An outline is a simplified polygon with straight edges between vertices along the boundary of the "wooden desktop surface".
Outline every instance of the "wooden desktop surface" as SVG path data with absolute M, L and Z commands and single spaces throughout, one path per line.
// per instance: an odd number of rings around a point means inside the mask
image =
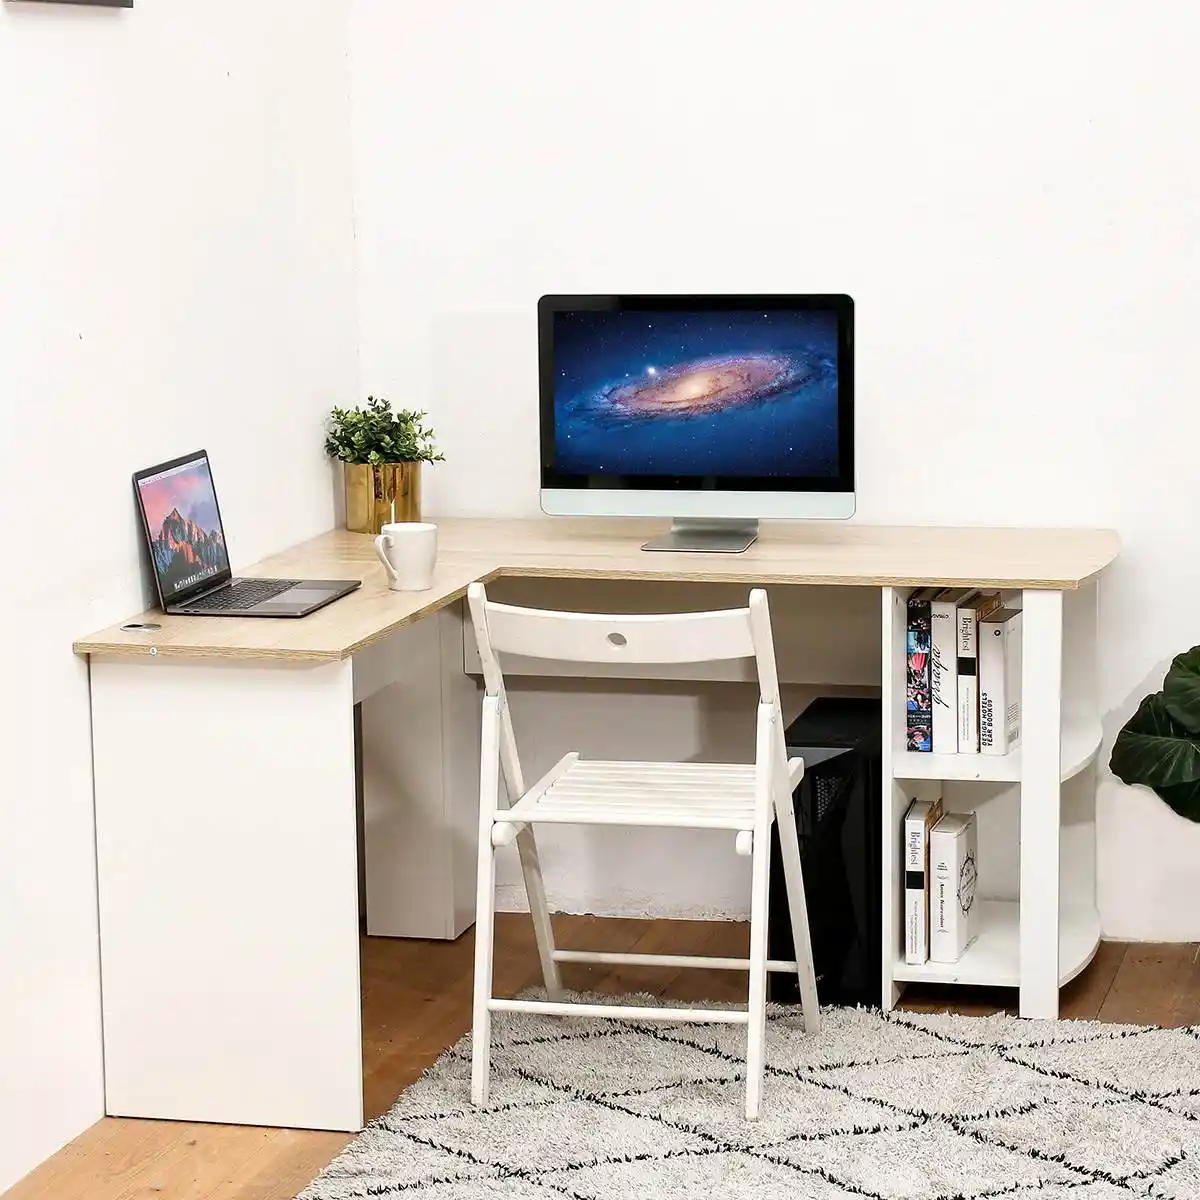
M 439 521 L 439 554 L 432 590 L 418 593 L 390 592 L 369 536 L 334 530 L 245 569 L 244 574 L 305 578 L 361 578 L 362 588 L 301 620 L 172 616 L 153 611 L 128 620 L 161 623 L 157 631 L 124 631 L 118 624 L 73 643 L 76 654 L 145 659 L 153 647 L 160 660 L 268 660 L 311 664 L 340 660 L 462 597 L 471 581 L 518 576 L 760 584 L 811 584 L 859 586 L 968 585 L 1008 588 L 1073 589 L 1108 565 L 1119 551 L 1118 535 L 1109 530 L 888 527 L 854 523 L 766 524 L 758 541 L 743 554 L 643 552 L 640 545 L 663 529 L 664 522 L 651 520 L 446 518 Z

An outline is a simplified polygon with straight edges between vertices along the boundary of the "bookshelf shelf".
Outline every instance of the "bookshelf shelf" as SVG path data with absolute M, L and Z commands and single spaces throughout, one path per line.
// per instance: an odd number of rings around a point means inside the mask
M 972 754 L 950 754 L 897 752 L 893 758 L 893 778 L 904 780 L 1019 782 L 1021 778 L 1021 751 L 1019 746 L 1014 752 L 1003 756 Z M 1099 749 L 1102 739 L 1102 726 L 1095 718 L 1064 722 L 1061 737 L 1061 781 L 1071 778 L 1092 763 Z
M 1031 1018 L 1055 1018 L 1059 1011 L 1059 988 L 1089 964 L 1101 940 L 1096 901 L 1095 788 L 1083 771 L 1096 759 L 1103 739 L 1097 683 L 1098 586 L 1094 582 L 1066 592 L 1032 585 L 1005 596 L 1005 606 L 1022 610 L 1021 650 L 1017 664 L 1022 726 L 1020 744 L 1006 756 L 906 752 L 909 597 L 916 588 L 884 588 L 882 602 L 883 696 L 882 926 L 884 933 L 882 1006 L 894 1007 L 909 982 L 1018 987 L 1020 1015 Z M 1017 814 L 1006 796 L 1003 816 L 979 823 L 978 876 L 981 889 L 1019 897 L 1011 901 L 980 901 L 979 935 L 958 963 L 905 964 L 905 877 L 900 847 L 906 810 L 913 800 L 943 799 L 947 811 L 985 810 L 992 798 L 987 790 L 965 786 L 974 781 L 1015 786 Z
M 1015 901 L 982 901 L 979 936 L 958 961 L 951 963 L 928 962 L 920 965 L 906 964 L 901 956 L 893 966 L 893 978 L 898 981 L 1013 987 L 1020 985 L 1020 940 L 1019 903 Z M 1099 916 L 1095 909 L 1080 905 L 1062 907 L 1059 917 L 1059 986 L 1069 982 L 1089 964 L 1101 942 Z

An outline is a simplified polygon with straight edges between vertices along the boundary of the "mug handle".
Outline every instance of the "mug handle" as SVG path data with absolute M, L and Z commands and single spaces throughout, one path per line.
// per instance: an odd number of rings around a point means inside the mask
M 391 545 L 392 541 L 391 536 L 384 534 L 380 534 L 374 540 L 374 546 L 376 553 L 387 573 L 391 582 L 397 582 L 398 574 L 386 556 L 385 547 Z

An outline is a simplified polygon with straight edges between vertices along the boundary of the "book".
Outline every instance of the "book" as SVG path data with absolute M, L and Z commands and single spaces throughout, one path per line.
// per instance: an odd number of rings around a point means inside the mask
M 958 749 L 957 628 L 956 624 L 957 606 L 973 595 L 973 588 L 946 588 L 938 591 L 930 603 L 930 685 L 932 748 L 935 753 L 956 753 Z
M 956 962 L 978 934 L 976 894 L 977 872 L 977 820 L 973 812 L 968 814 L 945 814 L 930 833 L 931 907 L 929 957 L 934 962 Z
M 1020 695 L 1022 627 L 1020 610 L 1006 608 L 997 610 L 981 621 L 979 627 L 980 753 L 998 755 L 1008 754 L 1019 742 L 1021 730 L 1021 699 Z
M 978 634 L 978 621 L 1000 607 L 1001 599 L 998 592 L 975 592 L 959 602 L 956 611 L 957 645 L 957 685 L 958 707 L 957 719 L 958 751 L 962 753 L 979 753 Z
M 903 837 L 905 904 L 904 913 L 905 945 L 905 962 L 919 965 L 929 959 L 929 834 L 942 815 L 942 800 L 940 795 L 935 799 L 919 799 L 912 802 L 905 813 Z
M 930 602 L 938 589 L 927 587 L 914 591 L 908 599 L 905 649 L 906 663 L 906 747 L 907 751 L 932 752 L 932 719 L 930 685 Z

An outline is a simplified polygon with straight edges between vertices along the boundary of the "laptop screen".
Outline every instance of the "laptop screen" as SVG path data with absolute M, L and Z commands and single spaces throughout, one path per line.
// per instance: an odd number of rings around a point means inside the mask
M 204 454 L 137 479 L 136 487 L 149 543 L 150 554 L 164 604 L 207 580 L 230 573 L 227 552 L 208 460 Z

